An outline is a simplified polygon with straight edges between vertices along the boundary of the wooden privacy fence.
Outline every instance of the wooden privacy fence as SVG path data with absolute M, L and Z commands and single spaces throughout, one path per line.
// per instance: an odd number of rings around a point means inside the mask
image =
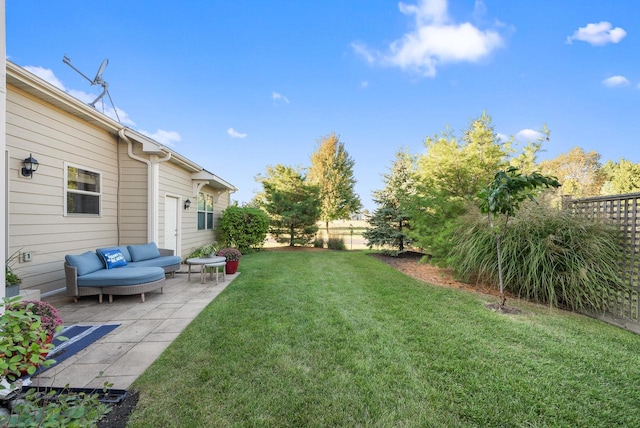
M 623 254 L 619 262 L 620 275 L 631 287 L 630 291 L 617 293 L 608 303 L 609 311 L 603 318 L 608 321 L 636 331 L 640 331 L 640 303 L 639 299 L 640 289 L 640 193 L 593 197 L 573 200 L 568 198 L 563 201 L 563 208 L 575 214 L 589 218 L 607 218 L 619 226 L 620 230 L 623 249 Z

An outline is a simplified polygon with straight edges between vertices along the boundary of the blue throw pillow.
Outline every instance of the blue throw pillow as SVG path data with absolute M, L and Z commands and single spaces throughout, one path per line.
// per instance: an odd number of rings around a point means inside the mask
M 117 249 L 113 249 L 111 250 L 101 250 L 99 253 L 103 259 L 105 263 L 107 269 L 110 269 L 127 265 L 127 262 L 121 251 Z
M 96 253 L 100 254 L 102 251 L 107 250 L 119 250 L 122 254 L 124 258 L 127 262 L 131 262 L 132 260 L 127 247 L 126 245 L 120 245 L 122 246 L 117 246 L 98 248 L 96 249 Z
M 131 258 L 133 262 L 142 261 L 160 257 L 160 253 L 154 241 L 148 244 L 140 245 L 129 245 L 128 248 Z
M 104 269 L 104 265 L 103 262 L 97 254 L 90 251 L 88 251 L 80 255 L 66 255 L 65 258 L 67 264 L 77 269 L 77 275 L 80 276 L 97 271 L 97 270 Z

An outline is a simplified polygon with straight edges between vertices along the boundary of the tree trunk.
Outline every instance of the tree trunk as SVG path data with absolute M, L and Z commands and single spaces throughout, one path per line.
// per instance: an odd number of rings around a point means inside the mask
M 289 246 L 293 247 L 294 245 L 294 237 L 295 229 L 293 225 L 290 228 L 290 242 Z
M 401 252 L 404 250 L 404 238 L 402 233 L 403 229 L 403 224 L 401 219 L 399 222 L 399 228 L 400 236 L 398 240 L 398 245 L 400 253 Z
M 502 308 L 505 306 L 506 300 L 504 293 L 503 274 L 502 269 L 501 246 L 501 238 L 499 234 L 496 237 L 497 250 L 499 278 L 499 289 L 500 307 Z
M 329 236 L 329 221 L 327 220 L 326 219 L 325 224 L 327 240 L 328 242 Z

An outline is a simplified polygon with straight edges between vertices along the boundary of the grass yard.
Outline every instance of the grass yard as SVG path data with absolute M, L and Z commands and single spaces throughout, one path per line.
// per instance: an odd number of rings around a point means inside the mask
M 244 256 L 239 267 L 242 274 L 215 300 L 189 326 L 133 386 L 141 392 L 138 406 L 128 422 L 134 427 L 221 427 L 238 426 L 283 427 L 363 426 L 390 427 L 466 427 L 481 426 L 534 427 L 595 427 L 640 426 L 640 337 L 586 317 L 533 305 L 521 305 L 530 315 L 509 316 L 492 312 L 483 307 L 490 297 L 426 284 L 408 277 L 363 252 L 299 251 L 267 251 Z

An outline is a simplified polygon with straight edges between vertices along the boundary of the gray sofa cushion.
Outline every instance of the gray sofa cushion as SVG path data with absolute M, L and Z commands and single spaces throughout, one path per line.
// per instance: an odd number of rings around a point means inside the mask
M 65 259 L 68 265 L 76 268 L 78 277 L 98 271 L 104 269 L 105 267 L 103 260 L 95 253 L 90 251 L 84 253 L 79 255 L 66 255 Z
M 130 269 L 127 267 L 123 267 L 108 270 L 103 268 L 99 270 L 78 277 L 78 286 L 99 287 L 137 285 L 155 281 L 165 278 L 165 273 L 163 268 L 159 267 L 138 267 L 135 269 Z

